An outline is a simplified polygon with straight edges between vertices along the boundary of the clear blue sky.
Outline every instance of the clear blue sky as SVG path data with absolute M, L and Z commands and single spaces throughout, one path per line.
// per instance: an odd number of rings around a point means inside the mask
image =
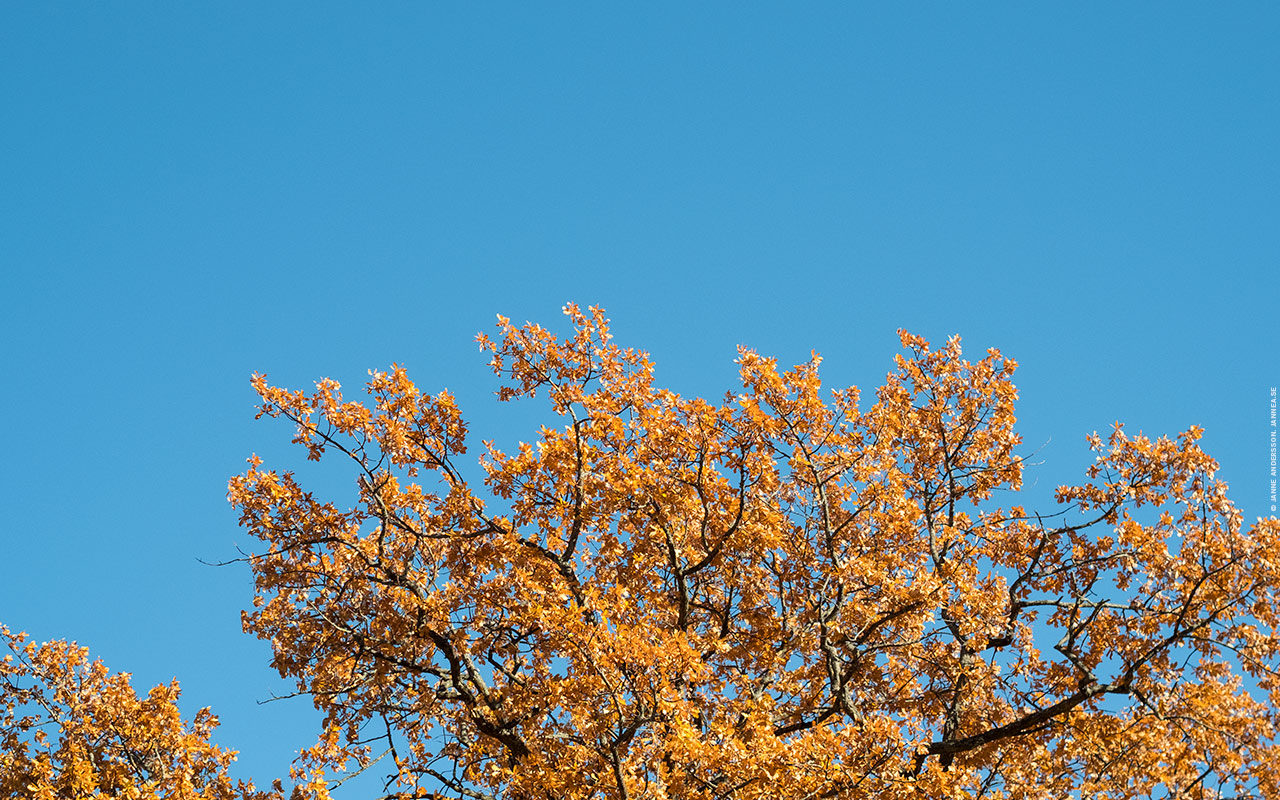
M 604 305 L 621 343 L 649 349 L 665 382 L 683 393 L 717 397 L 732 384 L 734 347 L 741 342 L 792 363 L 819 349 L 829 382 L 872 389 L 891 366 L 899 326 L 938 340 L 959 332 L 973 354 L 995 345 L 1019 361 L 1020 418 L 1039 489 L 1077 479 L 1087 462 L 1082 436 L 1119 420 L 1153 435 L 1200 425 L 1248 519 L 1267 513 L 1267 388 L 1279 382 L 1276 274 L 1280 246 L 1280 13 L 1274 3 L 981 4 L 651 4 L 623 11 L 597 4 L 202 4 L 81 2 L 0 6 L 0 329 L 6 457 L 0 461 L 4 565 L 0 620 L 42 639 L 73 637 L 145 686 L 178 676 L 187 713 L 211 704 L 224 720 L 220 740 L 243 751 L 241 772 L 269 781 L 314 734 L 307 702 L 255 704 L 285 687 L 266 667 L 269 648 L 240 634 L 238 612 L 251 598 L 247 569 L 202 567 L 247 543 L 224 500 L 226 481 L 255 450 L 277 467 L 301 464 L 285 425 L 253 421 L 252 371 L 300 389 L 326 375 L 356 386 L 370 369 L 403 362 L 423 387 L 457 392 L 477 438 L 530 438 L 541 409 L 495 405 L 493 380 L 471 340 L 500 314 L 558 325 L 564 301 Z

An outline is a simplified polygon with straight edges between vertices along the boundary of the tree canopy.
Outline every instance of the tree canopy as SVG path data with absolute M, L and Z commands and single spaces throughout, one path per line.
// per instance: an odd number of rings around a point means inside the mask
M 0 641 L 8 651 L 0 661 L 0 797 L 51 800 L 66 798 L 119 798 L 123 800 L 197 799 L 210 800 L 279 800 L 279 785 L 273 793 L 256 792 L 252 784 L 232 780 L 227 773 L 235 753 L 211 743 L 210 738 L 219 720 L 205 707 L 189 722 L 182 721 L 176 702 L 180 693 L 176 682 L 155 687 L 142 699 L 131 687 L 129 674 L 111 672 L 99 661 L 90 661 L 87 649 L 59 641 L 38 644 L 0 624 Z
M 615 345 L 602 311 L 568 306 L 570 336 L 500 318 L 496 336 L 478 338 L 501 382 L 500 400 L 544 397 L 559 420 L 510 453 L 485 440 L 470 458 L 467 427 L 451 393 L 423 393 L 400 367 L 371 374 L 365 401 L 346 400 L 335 380 L 320 380 L 312 392 L 286 390 L 255 376 L 261 415 L 288 419 L 310 460 L 337 460 L 354 478 L 354 503 L 317 499 L 292 472 L 267 469 L 257 457 L 230 483 L 229 498 L 260 547 L 247 556 L 257 588 L 244 630 L 272 643 L 272 664 L 324 713 L 323 731 L 294 766 L 299 796 L 326 798 L 337 780 L 364 769 L 386 778 L 384 794 L 407 798 L 688 799 L 1177 797 L 1280 796 L 1275 737 L 1280 697 L 1280 523 L 1269 517 L 1246 527 L 1193 427 L 1173 439 L 1131 435 L 1122 426 L 1088 439 L 1097 457 L 1079 482 L 1058 487 L 1054 507 L 1034 511 L 1019 503 L 1024 463 L 1014 417 L 1014 362 L 994 349 L 969 362 L 955 337 L 938 347 L 905 332 L 894 370 L 866 403 L 856 388 L 824 390 L 815 357 L 789 370 L 747 348 L 739 351 L 740 386 L 716 404 L 659 387 L 647 354 Z M 11 712 L 0 735 L 16 741 Z

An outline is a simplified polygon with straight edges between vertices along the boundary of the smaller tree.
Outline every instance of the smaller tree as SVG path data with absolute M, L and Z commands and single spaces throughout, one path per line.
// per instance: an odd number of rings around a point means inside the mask
M 200 709 L 189 723 L 182 720 L 176 703 L 179 695 L 178 682 L 156 686 L 142 699 L 133 691 L 128 673 L 112 673 L 98 660 L 90 661 L 87 648 L 60 641 L 37 645 L 0 624 L 0 638 L 10 651 L 0 662 L 0 797 L 51 800 L 55 798 L 114 798 L 136 800 L 279 800 L 282 792 L 278 783 L 271 792 L 258 792 L 252 784 L 233 780 L 226 774 L 237 753 L 212 744 L 209 737 L 219 722 L 209 708 Z

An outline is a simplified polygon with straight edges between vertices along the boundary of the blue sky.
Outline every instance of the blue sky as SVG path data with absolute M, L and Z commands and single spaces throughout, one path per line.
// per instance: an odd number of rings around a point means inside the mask
M 543 409 L 493 403 L 494 382 L 472 340 L 500 314 L 559 326 L 564 302 L 604 305 L 621 342 L 651 351 L 661 380 L 682 393 L 716 397 L 732 386 L 739 343 L 794 363 L 820 350 L 829 383 L 874 388 L 890 368 L 900 326 L 937 340 L 958 332 L 974 355 L 993 345 L 1019 361 L 1020 417 L 1038 491 L 1077 478 L 1088 461 L 1082 437 L 1117 420 L 1154 435 L 1200 425 L 1247 519 L 1267 514 L 1268 388 L 1278 382 L 1275 266 L 1280 249 L 1280 10 L 1258 4 L 906 5 L 651 4 L 632 9 L 583 4 L 271 4 L 7 4 L 0 8 L 0 324 L 6 456 L 0 463 L 5 579 L 0 584 L 0 621 L 42 639 L 73 637 L 144 686 L 179 677 L 187 712 L 211 704 L 224 720 L 219 740 L 242 750 L 241 773 L 269 781 L 313 735 L 307 702 L 256 703 L 288 688 L 266 668 L 269 648 L 240 634 L 238 612 L 252 597 L 247 569 L 202 567 L 246 543 L 225 500 L 226 481 L 253 451 L 280 468 L 301 465 L 285 425 L 253 420 L 252 371 L 301 389 L 325 375 L 356 387 L 371 369 L 402 362 L 423 388 L 454 390 L 477 438 L 530 439 Z

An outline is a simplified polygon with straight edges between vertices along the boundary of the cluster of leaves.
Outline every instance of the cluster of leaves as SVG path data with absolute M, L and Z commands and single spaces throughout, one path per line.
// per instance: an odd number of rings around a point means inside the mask
M 0 797 L 48 800 L 67 798 L 118 798 L 122 800 L 280 800 L 280 786 L 271 792 L 257 792 L 251 784 L 231 780 L 226 773 L 236 754 L 212 744 L 209 738 L 218 720 L 206 707 L 189 722 L 182 721 L 177 705 L 178 684 L 155 686 L 145 699 L 137 697 L 126 673 L 111 674 L 99 661 L 89 661 L 87 649 L 60 641 L 38 645 L 0 625 L 0 639 L 9 651 L 0 662 Z
M 477 465 L 466 466 L 467 428 L 450 393 L 423 394 L 400 368 L 371 375 L 367 402 L 345 400 L 336 381 L 321 380 L 313 393 L 281 389 L 255 375 L 261 415 L 289 419 L 310 459 L 337 461 L 354 475 L 355 502 L 341 506 L 309 494 L 293 473 L 265 469 L 257 457 L 230 483 L 229 498 L 260 547 L 248 556 L 257 587 L 244 629 L 272 643 L 273 665 L 325 714 L 320 738 L 294 763 L 295 800 L 322 800 L 352 774 L 382 774 L 385 798 L 601 800 L 754 800 L 840 798 L 1280 797 L 1276 736 L 1280 718 L 1280 522 L 1271 517 L 1246 528 L 1192 428 L 1175 439 L 1129 436 L 1122 427 L 1089 439 L 1097 457 L 1081 484 L 1060 486 L 1052 515 L 1017 505 L 1023 469 L 1014 417 L 1014 362 L 992 349 L 971 363 L 954 338 L 939 348 L 904 332 L 904 354 L 868 405 L 855 389 L 824 390 L 817 356 L 789 371 L 745 348 L 739 352 L 741 387 L 716 404 L 659 388 L 646 354 L 614 345 L 602 312 L 569 306 L 570 337 L 500 318 L 497 337 L 478 337 L 502 383 L 500 400 L 545 396 L 561 423 L 509 453 L 486 441 Z M 206 709 L 184 724 L 176 710 L 177 685 L 156 687 L 145 700 L 75 645 L 34 645 L 0 627 L 11 652 L 0 667 L 0 796 L 279 800 L 226 777 L 233 754 L 209 743 L 216 720 Z
M 326 779 L 382 763 L 388 796 L 483 798 L 1121 797 L 1245 793 L 1280 796 L 1276 746 L 1280 524 L 1270 518 L 1245 529 L 1193 428 L 1173 440 L 1130 436 L 1121 428 L 1090 440 L 1098 456 L 1083 484 L 1060 487 L 1052 517 L 995 502 L 1021 489 L 1011 361 L 993 349 L 975 363 L 963 359 L 957 338 L 938 349 L 904 332 L 905 354 L 866 408 L 855 389 L 824 392 L 815 358 L 789 371 L 747 349 L 740 350 L 741 389 L 717 405 L 657 387 L 647 355 L 615 346 L 601 311 L 570 306 L 571 337 L 500 318 L 497 338 L 480 337 L 507 400 L 544 395 L 564 423 L 508 454 L 486 441 L 478 475 L 464 471 L 467 428 L 450 393 L 423 394 L 400 368 L 371 376 L 368 404 L 344 400 L 337 382 L 321 380 L 312 394 L 275 388 L 256 375 L 262 414 L 289 419 L 312 460 L 336 456 L 352 468 L 359 497 L 349 508 L 316 499 L 289 473 L 264 469 L 257 459 L 230 484 L 230 499 L 263 547 L 249 558 L 258 590 L 244 629 L 272 643 L 275 667 L 325 712 L 325 732 L 299 763 L 315 796 L 327 795 Z

